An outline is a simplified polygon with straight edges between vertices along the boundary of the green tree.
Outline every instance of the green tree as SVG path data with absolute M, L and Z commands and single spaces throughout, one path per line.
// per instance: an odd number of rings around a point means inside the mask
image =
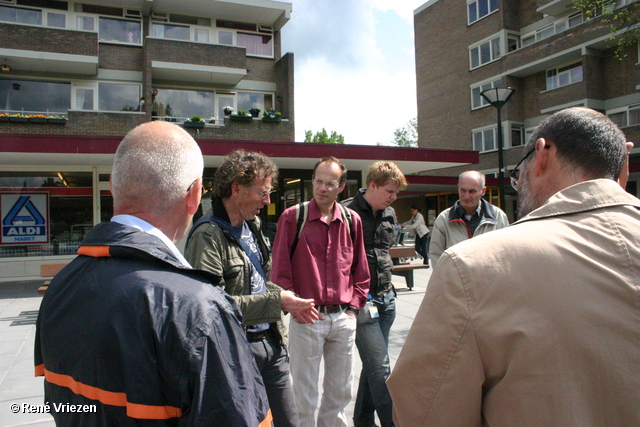
M 324 127 L 321 132 L 316 132 L 315 134 L 310 130 L 305 131 L 305 138 L 304 142 L 321 143 L 325 143 L 344 144 L 344 136 L 333 131 L 329 135 Z
M 620 7 L 616 7 L 616 0 L 573 0 L 574 9 L 582 10 L 585 21 L 586 20 L 600 17 L 602 23 L 610 26 L 611 40 L 616 40 L 615 56 L 621 59 L 626 55 L 624 52 L 626 48 L 636 43 L 640 35 L 640 1 L 636 0 L 627 1 L 627 5 Z
M 413 118 L 406 124 L 402 127 L 395 130 L 393 144 L 402 147 L 418 147 L 418 129 L 417 118 Z

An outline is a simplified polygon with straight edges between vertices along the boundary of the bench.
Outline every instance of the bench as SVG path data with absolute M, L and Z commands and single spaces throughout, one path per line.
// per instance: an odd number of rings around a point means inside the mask
M 53 277 L 69 263 L 52 263 L 50 264 L 44 264 L 40 265 L 40 276 L 44 278 L 49 277 Z M 38 288 L 38 294 L 44 294 L 46 291 L 50 283 L 50 280 L 46 280 L 42 286 Z
M 429 268 L 429 265 L 417 264 L 401 263 L 400 258 L 411 258 L 417 256 L 414 247 L 406 246 L 395 246 L 390 248 L 389 252 L 394 266 L 393 265 L 392 275 L 402 276 L 406 279 L 407 287 L 411 290 L 414 285 L 414 276 L 413 274 L 414 270 Z

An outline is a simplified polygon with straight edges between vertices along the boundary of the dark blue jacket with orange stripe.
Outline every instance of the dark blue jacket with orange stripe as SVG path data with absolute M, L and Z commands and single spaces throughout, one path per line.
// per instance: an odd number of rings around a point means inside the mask
M 183 267 L 158 237 L 118 223 L 111 222 L 98 225 L 88 234 L 79 250 L 80 254 L 53 279 L 42 301 L 37 322 L 35 349 L 36 375 L 45 375 L 45 398 L 58 425 L 79 426 L 180 425 L 257 426 L 270 417 L 265 390 L 241 325 L 240 313 L 232 299 L 216 286 L 218 277 L 207 272 Z M 70 412 L 71 405 L 96 405 L 93 412 Z

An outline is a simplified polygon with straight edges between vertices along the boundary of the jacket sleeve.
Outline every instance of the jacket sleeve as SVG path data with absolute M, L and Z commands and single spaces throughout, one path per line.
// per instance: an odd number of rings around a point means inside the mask
M 431 232 L 431 239 L 429 247 L 429 256 L 432 268 L 436 266 L 440 257 L 446 248 L 446 235 L 447 219 L 445 214 L 446 210 L 437 217 Z
M 502 228 L 508 227 L 509 225 L 508 217 L 507 216 L 502 210 L 498 210 L 498 215 L 497 219 L 496 230 Z
M 353 226 L 355 230 L 353 254 L 352 275 L 354 290 L 353 296 L 350 304 L 358 308 L 363 308 L 367 300 L 367 296 L 370 286 L 370 272 L 364 242 L 364 237 L 362 221 L 358 213 L 350 209 L 353 220 Z
M 481 426 L 482 387 L 484 380 L 484 372 L 470 315 L 468 300 L 462 278 L 450 254 L 446 253 L 439 259 L 440 267 L 434 270 L 422 303 L 417 313 L 401 352 L 387 383 L 393 401 L 394 419 L 397 426 L 459 426 L 464 427 Z
M 187 362 L 188 378 L 184 378 L 181 382 L 189 387 L 190 398 L 187 419 L 182 425 L 194 426 L 203 425 L 219 425 L 258 426 L 269 414 L 269 407 L 262 379 L 245 337 L 243 329 L 228 302 L 220 301 L 226 297 L 213 295 L 212 289 L 205 289 L 199 301 L 193 302 L 198 308 L 180 311 L 180 316 L 185 316 L 188 311 L 189 322 L 173 322 L 176 326 L 176 337 L 168 345 L 168 352 L 173 356 L 179 356 L 176 345 L 186 348 L 188 355 Z M 184 366 L 183 360 L 173 360 L 172 366 Z
M 270 323 L 281 320 L 281 304 L 280 293 L 282 289 L 276 286 L 267 286 L 267 292 L 260 295 L 242 295 L 242 284 L 236 285 L 229 280 L 229 272 L 225 270 L 222 254 L 226 246 L 220 242 L 226 237 L 212 234 L 213 229 L 212 225 L 201 225 L 192 235 L 185 250 L 185 257 L 194 268 L 206 270 L 218 275 L 222 278 L 219 285 L 229 293 L 238 305 L 241 311 L 244 325 L 249 325 L 261 323 Z M 241 286 L 237 290 L 236 286 Z

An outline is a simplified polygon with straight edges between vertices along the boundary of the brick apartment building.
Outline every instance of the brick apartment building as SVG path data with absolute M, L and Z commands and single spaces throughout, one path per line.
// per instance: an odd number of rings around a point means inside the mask
M 349 169 L 347 196 L 355 194 L 371 162 L 382 159 L 396 161 L 406 173 L 477 162 L 478 154 L 468 150 L 438 150 L 295 143 L 293 53 L 281 54 L 281 29 L 291 18 L 292 4 L 268 0 L 237 1 L 215 0 L 0 0 L 0 205 L 2 228 L 0 244 L 0 281 L 39 278 L 39 264 L 72 260 L 83 235 L 95 224 L 109 220 L 113 212 L 109 181 L 113 156 L 122 137 L 136 125 L 152 120 L 167 120 L 182 126 L 196 138 L 205 158 L 205 185 L 210 188 L 213 174 L 222 157 L 237 148 L 263 152 L 273 158 L 280 168 L 279 189 L 262 215 L 271 234 L 280 213 L 290 205 L 310 198 L 312 167 L 319 158 L 333 155 L 344 160 Z M 238 111 L 260 108 L 260 116 L 244 121 L 224 113 L 227 105 Z M 198 128 L 184 121 L 196 115 L 207 121 Z M 279 117 L 263 119 L 262 115 L 268 108 L 280 113 Z M 205 196 L 202 207 L 211 201 Z
M 637 45 L 627 48 L 623 59 L 615 58 L 615 42 L 610 40 L 610 27 L 599 17 L 589 20 L 567 0 L 431 0 L 414 11 L 417 83 L 419 147 L 473 149 L 479 152 L 479 164 L 471 166 L 493 178 L 497 177 L 498 167 L 496 110 L 479 95 L 481 91 L 495 87 L 511 87 L 517 90 L 501 110 L 504 141 L 504 164 L 509 172 L 522 157 L 522 147 L 535 126 L 546 117 L 560 109 L 572 106 L 585 106 L 604 112 L 621 127 L 630 141 L 640 141 L 640 59 Z M 457 198 L 457 194 L 441 194 L 426 198 L 430 215 L 450 205 Z M 422 177 L 424 182 L 449 177 L 454 180 L 460 172 L 471 167 L 454 167 L 430 172 L 430 177 Z M 512 220 L 516 207 L 516 195 L 506 182 L 506 211 Z M 631 171 L 640 173 L 640 149 L 633 149 Z M 633 172 L 627 190 L 636 196 L 638 174 Z M 494 187 L 489 199 L 498 205 L 498 180 L 490 179 Z M 619 6 L 624 7 L 624 1 L 618 1 Z

